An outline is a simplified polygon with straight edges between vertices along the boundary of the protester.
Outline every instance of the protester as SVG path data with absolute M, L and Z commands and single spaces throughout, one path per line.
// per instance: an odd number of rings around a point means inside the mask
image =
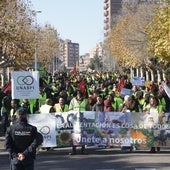
M 112 101 L 112 106 L 115 112 L 117 112 L 118 111 L 121 104 L 123 104 L 123 100 L 121 96 L 115 93 L 117 92 L 112 90 L 112 91 L 108 93 L 112 96 L 113 100 Z
M 83 93 L 79 90 L 77 92 L 76 98 L 75 96 L 70 102 L 69 109 L 70 110 L 82 112 L 80 111 L 87 111 L 91 110 L 88 108 L 90 108 L 88 102 L 88 100 L 83 97 Z M 77 153 L 76 148 L 76 147 L 73 143 L 72 152 L 68 154 L 72 155 L 75 155 Z M 85 145 L 82 145 L 81 149 L 81 153 L 84 154 L 86 153 L 85 149 Z
M 146 108 L 149 110 L 145 111 L 152 117 L 153 117 L 154 124 L 155 123 L 163 123 L 165 117 L 163 108 L 161 104 L 159 104 L 159 101 L 157 97 L 155 96 L 150 96 L 149 102 L 150 106 L 151 107 Z M 160 145 L 156 143 L 155 145 L 157 146 L 155 146 L 151 147 L 150 151 L 151 153 L 160 152 L 160 147 L 157 145 Z
M 93 111 L 98 112 L 104 112 L 104 103 L 103 99 L 101 95 L 100 95 L 97 97 L 97 101 L 94 105 L 92 109 Z
M 20 107 L 19 100 L 17 99 L 12 99 L 11 102 L 11 108 L 9 118 L 11 126 L 14 122 L 16 118 L 16 114 L 15 114 L 17 109 Z
M 55 104 L 54 105 L 55 112 L 65 112 L 69 111 L 69 107 L 66 103 L 65 105 L 65 101 L 63 97 L 60 97 L 59 100 L 59 102 Z
M 55 111 L 55 109 L 53 107 L 53 103 L 51 99 L 49 98 L 48 97 L 45 101 L 45 104 L 41 105 L 40 109 L 40 113 L 54 113 Z
M 104 111 L 107 112 L 113 112 L 114 110 L 113 105 L 112 107 L 113 98 L 111 94 L 110 93 L 104 101 Z
M 90 109 L 89 104 L 87 99 L 83 97 L 83 93 L 79 90 L 77 90 L 77 93 L 76 97 L 73 98 L 70 102 L 69 106 L 69 110 L 80 111 L 89 111 Z
M 31 111 L 30 104 L 28 99 L 23 99 L 21 105 L 27 112 L 27 114 L 32 114 Z
M 39 96 L 39 107 L 41 107 L 44 103 L 45 105 L 45 102 L 47 98 L 47 94 L 42 87 L 41 89 L 40 87 Z
M 124 104 L 118 109 L 122 112 L 139 112 L 139 106 L 138 102 L 135 98 L 134 96 L 130 96 L 126 95 L 124 100 Z
M 10 115 L 11 105 L 11 99 L 12 101 L 11 96 L 11 92 L 9 91 L 5 94 L 3 94 L 2 101 L 1 113 L 2 121 L 3 134 L 5 134 L 7 128 L 10 124 L 9 115 Z
M 55 111 L 55 110 L 53 106 L 53 102 L 52 102 L 51 98 L 47 98 L 45 101 L 45 104 L 41 105 L 40 109 L 39 110 L 40 114 L 43 113 L 41 114 L 54 113 Z M 43 150 L 47 149 L 45 150 L 49 151 L 47 150 L 53 150 L 53 148 L 51 147 L 42 147 Z

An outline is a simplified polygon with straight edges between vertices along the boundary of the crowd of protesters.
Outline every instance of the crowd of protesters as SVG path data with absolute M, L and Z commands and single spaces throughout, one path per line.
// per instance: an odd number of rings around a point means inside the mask
M 15 112 L 21 105 L 27 110 L 28 114 L 40 113 L 61 112 L 66 112 L 70 110 L 81 111 L 91 111 L 124 112 L 147 112 L 149 113 L 151 109 L 158 113 L 162 121 L 168 121 L 163 118 L 165 117 L 164 113 L 170 112 L 170 99 L 162 86 L 161 82 L 155 82 L 151 81 L 143 86 L 137 86 L 132 84 L 128 75 L 121 75 L 117 73 L 113 72 L 98 72 L 88 73 L 76 72 L 75 74 L 71 73 L 61 72 L 57 72 L 53 74 L 48 73 L 40 78 L 40 91 L 38 99 L 22 99 L 24 100 L 11 99 L 11 91 L 9 90 L 4 93 L 3 89 L 1 90 L 0 101 L 1 113 L 1 117 L 3 124 L 3 129 L 5 133 L 7 127 L 12 123 L 15 118 Z M 121 88 L 131 89 L 132 93 L 131 95 L 121 95 Z M 170 87 L 170 83 L 166 81 L 166 85 Z

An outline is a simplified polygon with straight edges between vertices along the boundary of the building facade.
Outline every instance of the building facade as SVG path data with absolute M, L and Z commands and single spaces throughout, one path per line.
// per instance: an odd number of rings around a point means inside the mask
M 124 2 L 128 2 L 132 3 L 134 2 L 138 3 L 147 2 L 158 2 L 162 0 L 104 0 L 104 31 L 105 29 L 104 35 L 106 38 L 109 34 L 109 33 L 111 30 L 116 20 L 117 15 L 119 14 L 122 8 L 122 3 Z
M 115 18 L 119 13 L 121 9 L 122 5 L 122 0 L 104 0 L 104 27 L 105 33 L 104 31 L 104 36 L 107 37 L 112 28 L 114 24 L 114 20 Z
M 68 39 L 64 40 L 60 40 L 60 49 L 59 58 L 62 62 L 62 66 L 63 64 L 67 69 L 71 68 L 70 69 L 72 68 L 79 63 L 79 44 L 77 43 L 75 43 Z

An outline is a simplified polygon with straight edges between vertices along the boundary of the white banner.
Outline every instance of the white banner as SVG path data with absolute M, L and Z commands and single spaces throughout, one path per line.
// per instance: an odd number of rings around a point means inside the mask
M 155 115 L 154 111 L 152 110 L 151 114 L 136 112 L 123 113 L 121 112 L 96 112 L 92 111 L 78 112 L 74 112 L 51 113 L 33 114 L 28 116 L 29 123 L 37 127 L 38 131 L 42 134 L 44 138 L 43 147 L 71 147 L 73 144 L 78 146 L 82 145 L 97 146 L 125 146 L 148 147 L 154 146 L 169 147 L 170 145 L 170 118 L 169 113 L 165 113 L 166 117 L 166 124 L 164 121 L 158 120 L 158 114 Z
M 42 114 L 32 114 L 28 116 L 28 120 L 31 125 L 32 123 L 32 125 L 37 127 L 38 131 L 43 135 L 44 140 L 42 146 L 43 147 L 56 147 L 56 129 L 55 116 L 54 114 L 44 113 Z
M 127 95 L 131 96 L 133 92 L 131 89 L 123 88 L 122 89 L 120 93 L 122 97 L 126 96 Z
M 163 82 L 162 85 L 163 85 L 163 89 L 164 89 L 166 93 L 170 100 L 170 88 L 166 85 L 167 84 Z
M 145 86 L 145 81 L 143 77 L 133 77 L 131 80 L 132 85 L 135 86 Z
M 24 99 L 39 98 L 39 72 L 37 71 L 30 72 L 28 71 L 15 71 L 11 73 L 12 91 L 12 99 Z

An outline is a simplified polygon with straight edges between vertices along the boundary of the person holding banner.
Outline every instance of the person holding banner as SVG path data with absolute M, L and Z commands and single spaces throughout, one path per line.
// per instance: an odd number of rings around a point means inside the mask
M 104 112 L 104 101 L 101 95 L 100 94 L 97 98 L 97 102 L 93 105 L 92 110 L 93 111 L 100 112 Z
M 104 111 L 107 112 L 113 112 L 114 110 L 113 105 L 112 107 L 113 98 L 111 94 L 110 93 L 104 101 Z
M 120 106 L 119 111 L 122 112 L 139 112 L 139 105 L 137 101 L 134 96 L 130 96 L 126 95 L 124 100 L 124 104 L 123 102 L 122 106 Z
M 83 92 L 79 90 L 77 90 L 77 94 L 76 97 L 73 98 L 70 102 L 69 106 L 69 110 L 78 111 L 78 112 L 85 111 L 89 111 L 90 109 L 89 104 L 87 99 L 83 97 Z M 76 147 L 73 143 L 72 152 L 68 154 L 72 155 L 74 155 L 78 152 L 76 152 Z M 85 145 L 82 145 L 81 149 L 81 153 L 83 154 L 87 154 L 87 152 L 85 150 Z
M 55 112 L 67 112 L 69 109 L 69 107 L 66 103 L 65 105 L 65 101 L 63 97 L 60 97 L 59 99 L 59 103 L 56 103 L 54 106 Z
M 53 107 L 53 103 L 51 98 L 47 98 L 45 101 L 45 104 L 41 105 L 40 109 L 39 110 L 40 114 L 54 113 L 55 111 L 55 109 Z M 42 147 L 43 151 L 45 148 L 48 152 L 48 150 L 53 150 L 53 148 L 51 147 Z
M 54 113 L 55 111 L 55 110 L 52 105 L 52 101 L 51 98 L 47 98 L 45 101 L 45 104 L 41 105 L 40 110 L 39 108 L 40 113 Z
M 80 111 L 89 111 L 90 109 L 90 107 L 88 101 L 84 96 L 83 98 L 83 92 L 81 90 L 77 90 L 77 92 L 76 97 L 72 97 L 74 98 L 70 101 L 69 108 L 69 110 Z
M 161 123 L 160 124 L 164 122 L 165 114 L 163 108 L 162 110 L 162 105 L 159 104 L 159 101 L 157 97 L 155 96 L 150 96 L 149 102 L 150 106 L 151 107 L 146 108 L 149 110 L 145 111 L 148 113 L 148 117 L 149 121 L 152 116 L 153 120 L 153 124 L 157 124 Z M 151 147 L 150 151 L 151 153 L 160 152 L 160 147 L 156 145 L 156 146 Z M 153 129 L 153 130 L 157 131 L 154 129 Z

